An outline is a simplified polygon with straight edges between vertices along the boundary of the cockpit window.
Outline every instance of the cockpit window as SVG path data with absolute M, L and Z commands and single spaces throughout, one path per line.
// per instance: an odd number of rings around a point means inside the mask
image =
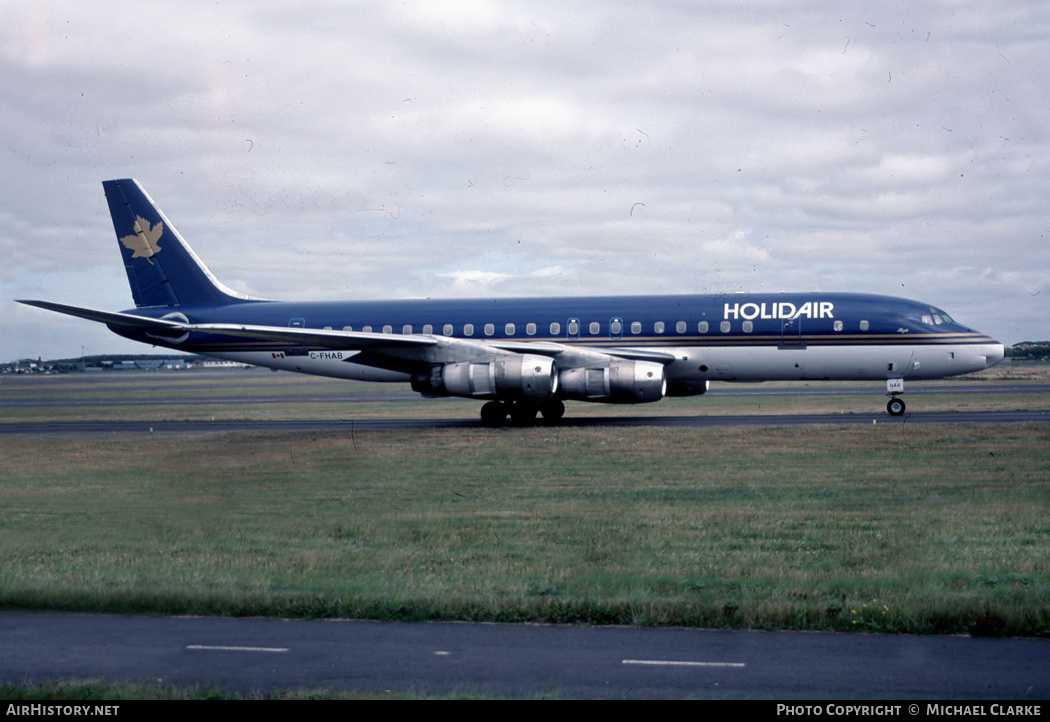
M 954 324 L 955 322 L 950 316 L 939 309 L 932 307 L 928 307 L 929 313 L 922 316 L 922 322 L 928 325 Z
M 926 325 L 933 325 L 954 324 L 955 322 L 949 315 L 937 309 L 931 307 L 928 313 L 921 315 L 921 322 Z

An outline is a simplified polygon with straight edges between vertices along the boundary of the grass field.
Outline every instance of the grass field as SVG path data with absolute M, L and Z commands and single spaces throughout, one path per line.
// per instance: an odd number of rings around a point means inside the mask
M 83 436 L 0 436 L 0 606 L 123 612 L 573 622 L 1050 636 L 1050 428 L 1046 424 L 880 425 L 685 429 L 556 427 L 328 433 Z M 223 404 L 223 413 L 313 414 L 348 412 L 343 405 L 295 401 L 329 382 L 274 388 L 249 375 L 242 389 L 246 405 Z M 186 409 L 210 411 L 190 397 L 186 406 L 74 407 L 81 416 L 176 418 Z M 476 402 L 380 403 L 369 413 L 387 415 L 476 413 Z M 1048 407 L 1045 394 L 960 395 L 959 403 Z M 176 395 L 184 380 L 157 375 L 122 382 L 142 394 Z M 738 410 L 754 403 L 798 405 L 799 397 L 720 400 Z M 4 407 L 5 420 L 34 418 L 39 408 Z M 843 396 L 804 402 L 830 404 L 871 399 Z M 254 393 L 284 398 L 249 405 Z M 680 414 L 673 403 L 646 408 Z M 69 410 L 49 401 L 47 414 Z M 214 393 L 230 394 L 229 384 L 217 384 Z M 596 406 L 586 413 L 621 412 Z

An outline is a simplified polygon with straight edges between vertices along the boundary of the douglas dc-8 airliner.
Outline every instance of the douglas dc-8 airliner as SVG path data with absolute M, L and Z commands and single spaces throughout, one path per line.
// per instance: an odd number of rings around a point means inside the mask
M 563 417 L 565 400 L 623 403 L 656 402 L 665 396 L 703 395 L 711 380 L 754 382 L 770 380 L 885 380 L 890 415 L 904 414 L 903 380 L 940 378 L 986 369 L 1004 358 L 1003 344 L 954 321 L 948 314 L 925 303 L 885 296 L 845 293 L 801 293 L 321 302 L 280 302 L 241 295 L 220 283 L 134 179 L 104 181 L 103 185 L 136 308 L 110 312 L 45 301 L 26 300 L 22 303 L 103 323 L 118 335 L 153 345 L 275 369 L 349 379 L 410 383 L 414 390 L 428 397 L 453 396 L 486 400 L 480 413 L 484 424 L 531 423 L 539 413 L 548 422 Z

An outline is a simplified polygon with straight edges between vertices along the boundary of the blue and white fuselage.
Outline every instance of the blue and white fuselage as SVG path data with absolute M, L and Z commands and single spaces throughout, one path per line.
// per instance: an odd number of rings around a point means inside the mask
M 985 369 L 1003 359 L 1003 345 L 927 304 L 894 297 L 845 293 L 809 293 L 320 302 L 281 302 L 241 297 L 218 282 L 134 180 L 105 181 L 104 186 L 137 308 L 117 314 L 40 301 L 26 303 L 107 323 L 114 332 L 137 341 L 266 367 L 347 379 L 406 382 L 425 395 L 452 395 L 491 400 L 483 409 L 484 420 L 498 423 L 508 414 L 525 421 L 542 412 L 547 419 L 561 417 L 564 399 L 633 403 L 704 393 L 710 380 L 743 381 L 820 379 L 841 380 L 885 380 L 892 395 L 890 413 L 903 413 L 903 402 L 896 398 L 905 379 L 941 378 Z

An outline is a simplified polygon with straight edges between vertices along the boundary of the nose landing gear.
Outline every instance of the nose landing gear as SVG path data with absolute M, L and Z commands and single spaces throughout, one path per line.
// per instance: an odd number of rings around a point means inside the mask
M 887 412 L 892 416 L 902 416 L 905 412 L 906 406 L 904 401 L 897 396 L 904 392 L 904 383 L 903 379 L 898 378 L 896 379 L 887 379 L 887 395 L 891 397 L 887 405 Z

